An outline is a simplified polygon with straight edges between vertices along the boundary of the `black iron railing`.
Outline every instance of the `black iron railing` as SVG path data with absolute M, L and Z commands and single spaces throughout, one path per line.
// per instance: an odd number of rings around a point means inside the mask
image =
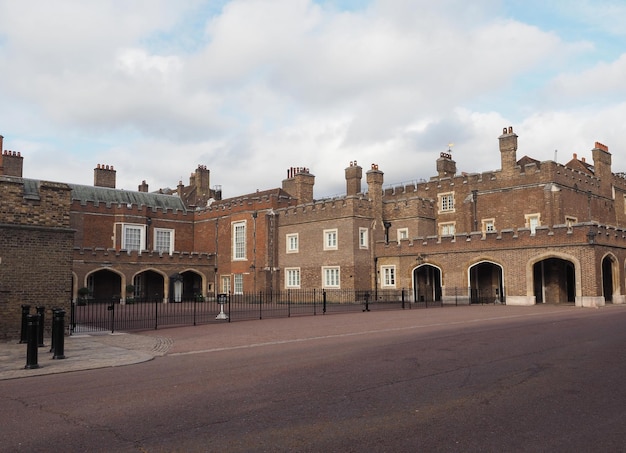
M 149 300 L 139 299 L 123 301 L 117 299 L 90 299 L 73 302 L 70 319 L 70 332 L 122 331 L 156 329 L 166 326 L 179 326 L 229 322 L 258 319 L 317 315 L 363 311 L 390 310 L 467 305 L 471 303 L 496 303 L 497 299 L 491 293 L 477 292 L 467 288 L 450 288 L 445 297 L 415 297 L 406 289 L 373 291 L 365 290 L 346 290 L 322 289 L 301 290 L 297 289 L 271 292 L 232 294 L 220 294 L 207 298 L 194 297 L 190 300 L 164 303 L 161 298 L 156 297 Z

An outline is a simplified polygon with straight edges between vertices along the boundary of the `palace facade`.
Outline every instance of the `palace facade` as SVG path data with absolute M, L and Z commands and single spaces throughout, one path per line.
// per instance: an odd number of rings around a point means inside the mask
M 192 298 L 213 298 L 215 294 L 322 288 L 355 290 L 404 289 L 412 301 L 441 301 L 445 303 L 501 302 L 506 304 L 569 303 L 584 307 L 625 302 L 626 226 L 626 177 L 613 171 L 608 146 L 595 142 L 589 163 L 576 155 L 566 164 L 518 156 L 518 137 L 509 126 L 499 137 L 500 169 L 481 173 L 458 172 L 450 151 L 441 153 L 436 162 L 436 175 L 427 180 L 395 187 L 384 186 L 384 173 L 375 163 L 365 170 L 353 160 L 345 169 L 346 194 L 337 198 L 315 199 L 314 193 L 315 176 L 305 167 L 291 167 L 280 187 L 222 200 L 221 188 L 210 188 L 210 171 L 201 164 L 189 177 L 189 184 L 150 192 L 144 180 L 135 191 L 117 190 L 115 167 L 99 164 L 94 170 L 94 186 L 33 180 L 22 177 L 22 155 L 5 150 L 0 161 L 1 257 L 0 300 L 4 337 L 14 333 L 21 303 L 67 306 L 84 291 L 96 299 L 110 299 L 124 303 L 129 297 L 171 302 Z

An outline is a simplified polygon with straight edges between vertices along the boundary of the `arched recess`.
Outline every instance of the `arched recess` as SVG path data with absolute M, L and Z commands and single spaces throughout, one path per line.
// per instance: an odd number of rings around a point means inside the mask
M 471 265 L 468 270 L 468 284 L 470 291 L 470 303 L 505 303 L 505 298 L 503 269 L 501 265 L 492 261 L 483 260 Z
M 197 271 L 193 269 L 188 269 L 181 272 L 183 279 L 183 299 L 190 300 L 199 296 L 204 296 L 206 292 L 206 284 L 204 275 Z
M 169 277 L 161 271 L 149 268 L 135 274 L 133 278 L 133 284 L 135 288 L 134 298 L 144 301 L 167 301 L 169 293 Z
M 574 262 L 563 257 L 553 256 L 548 256 L 535 262 L 532 267 L 533 294 L 537 304 L 542 303 L 551 303 L 555 304 L 566 303 L 574 303 L 577 295 L 577 278 L 576 266 Z
M 442 301 L 442 273 L 440 268 L 431 264 L 422 264 L 413 269 L 413 294 L 415 302 L 423 302 Z
M 611 303 L 614 301 L 614 297 L 621 293 L 618 264 L 617 258 L 612 253 L 607 253 L 602 260 L 602 286 L 604 299 L 606 303 Z
M 122 290 L 124 279 L 124 275 L 120 272 L 112 268 L 106 268 L 104 269 L 99 269 L 89 272 L 85 277 L 85 286 L 89 289 L 91 297 L 96 300 L 110 301 L 115 298 L 119 300 L 122 296 Z

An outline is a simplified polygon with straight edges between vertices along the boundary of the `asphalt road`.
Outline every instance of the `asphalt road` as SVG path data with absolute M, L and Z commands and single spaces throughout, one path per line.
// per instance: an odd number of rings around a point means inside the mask
M 161 330 L 152 334 L 170 337 L 174 343 L 167 355 L 138 365 L 0 381 L 0 451 L 127 452 L 410 452 L 423 451 L 454 452 L 626 452 L 626 306 L 610 306 L 598 310 L 569 307 L 520 307 L 490 306 L 366 313 L 271 320 Z

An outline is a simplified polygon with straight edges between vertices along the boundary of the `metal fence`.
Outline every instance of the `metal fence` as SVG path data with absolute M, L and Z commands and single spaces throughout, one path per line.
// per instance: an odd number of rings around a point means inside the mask
M 246 320 L 317 315 L 363 311 L 390 310 L 466 305 L 471 301 L 466 295 L 471 293 L 466 289 L 454 292 L 459 296 L 444 303 L 441 299 L 412 301 L 409 292 L 403 288 L 399 290 L 358 291 L 352 290 L 287 290 L 283 291 L 235 294 L 221 294 L 207 299 L 197 298 L 185 301 L 164 303 L 160 300 L 135 300 L 122 303 L 118 300 L 102 300 L 92 299 L 73 302 L 71 307 L 70 328 L 72 333 L 107 331 L 113 332 L 120 331 L 157 329 L 164 326 L 179 326 L 231 322 Z M 488 298 L 475 298 L 478 303 L 484 303 Z

